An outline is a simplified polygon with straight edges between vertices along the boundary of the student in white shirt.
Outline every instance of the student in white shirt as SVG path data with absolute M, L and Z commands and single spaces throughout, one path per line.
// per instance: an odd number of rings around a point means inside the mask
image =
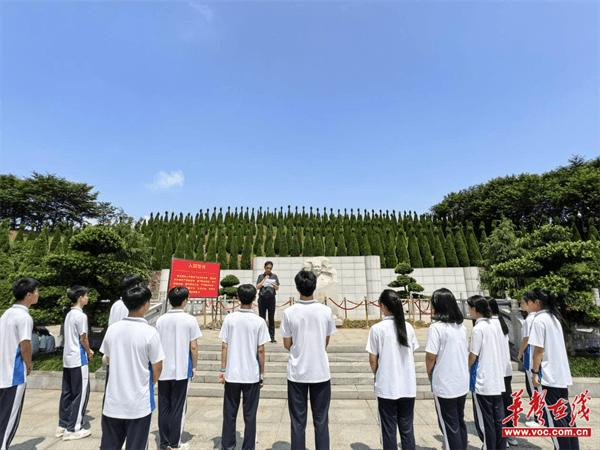
M 142 278 L 136 275 L 129 275 L 124 277 L 121 283 L 121 289 L 123 293 L 121 298 L 115 301 L 111 307 L 109 314 L 108 326 L 109 326 L 119 321 L 128 316 L 129 312 L 123 301 L 123 297 L 125 292 L 132 287 L 141 283 L 142 283 Z
M 370 328 L 366 350 L 369 354 L 369 362 L 375 378 L 374 390 L 377 397 L 383 450 L 394 450 L 398 449 L 397 440 L 397 429 L 400 433 L 402 450 L 415 450 L 415 442 L 413 422 L 416 391 L 416 379 L 414 357 L 413 353 L 419 346 L 414 329 L 411 324 L 405 321 L 402 301 L 397 292 L 391 289 L 385 289 L 380 296 L 378 302 L 384 316 L 383 320 Z
M 75 285 L 68 289 L 67 294 L 72 306 L 64 321 L 63 332 L 64 339 L 63 348 L 63 367 L 62 390 L 59 408 L 59 424 L 55 435 L 66 440 L 72 440 L 81 439 L 91 435 L 91 431 L 83 427 L 84 418 L 90 391 L 88 361 L 92 359 L 94 354 L 90 347 L 88 339 L 88 322 L 87 315 L 82 310 L 88 303 L 88 289 L 82 286 Z
M 160 450 L 171 449 L 189 449 L 189 443 L 181 443 L 186 411 L 188 385 L 194 373 L 198 358 L 198 350 L 197 341 L 202 335 L 196 318 L 184 311 L 188 303 L 189 291 L 186 287 L 174 287 L 168 293 L 168 299 L 172 308 L 158 319 L 156 327 L 159 333 L 165 357 L 161 374 L 158 383 L 158 408 L 159 446 Z
M 432 317 L 433 321 L 428 330 L 428 339 L 426 349 L 426 368 L 431 384 L 435 407 L 438 417 L 438 423 L 443 435 L 443 449 L 448 450 L 466 450 L 468 445 L 466 424 L 464 418 L 466 395 L 469 390 L 468 348 L 466 328 L 463 324 L 463 315 L 452 292 L 444 287 L 433 292 L 431 299 Z
M 26 386 L 26 376 L 30 374 L 32 369 L 32 357 L 31 342 L 33 326 L 33 321 L 29 313 L 29 308 L 38 302 L 39 296 L 38 286 L 39 282 L 32 278 L 23 278 L 16 281 L 13 285 L 13 294 L 15 298 L 15 304 L 4 312 L 0 318 L 0 450 L 7 450 L 18 428 Z
M 313 296 L 318 282 L 313 272 L 302 270 L 295 276 L 295 283 L 301 299 L 284 311 L 279 332 L 284 340 L 284 347 L 290 351 L 288 362 L 288 405 L 291 422 L 291 450 L 306 450 L 305 435 L 307 415 L 307 405 L 309 391 L 314 426 L 316 450 L 329 450 L 330 444 L 328 422 L 328 413 L 331 396 L 330 372 L 327 348 L 331 336 L 335 331 L 335 322 L 331 310 L 326 306 L 316 301 Z
M 531 367 L 531 347 L 528 341 L 532 322 L 536 314 L 536 311 L 531 311 L 529 305 L 531 304 L 523 298 L 520 303 L 521 309 L 527 313 L 522 329 L 522 341 L 519 349 L 518 358 L 522 362 L 526 377 L 525 376 L 526 389 L 529 396 L 531 399 L 533 393 Z
M 506 365 L 504 348 L 506 342 L 501 330 L 491 319 L 492 313 L 488 302 L 484 296 L 476 295 L 466 299 L 470 309 L 470 316 L 476 319 L 475 325 L 472 332 L 469 360 L 469 366 L 471 370 L 471 381 L 470 386 L 473 398 L 475 426 L 478 434 L 483 443 L 483 450 L 489 450 L 506 449 L 506 439 L 502 436 L 502 421 L 505 416 L 502 395 L 505 389 L 504 382 L 505 367 Z
M 253 312 L 252 306 L 257 294 L 257 290 L 252 284 L 245 284 L 238 287 L 238 297 L 241 303 L 240 309 L 226 316 L 220 331 L 219 337 L 222 341 L 221 366 L 219 381 L 224 384 L 222 439 L 221 450 L 234 450 L 236 446 L 236 419 L 240 403 L 240 398 L 243 392 L 244 437 L 242 446 L 242 450 L 254 450 L 256 441 L 256 419 L 265 366 L 265 349 L 264 344 L 270 341 L 270 333 L 264 320 Z
M 540 392 L 546 391 L 544 414 L 545 424 L 550 427 L 569 427 L 572 413 L 569 401 L 568 386 L 572 385 L 572 380 L 563 332 L 563 325 L 564 321 L 558 309 L 558 300 L 553 296 L 539 289 L 526 292 L 523 297 L 529 304 L 529 309 L 537 313 L 532 322 L 529 334 L 529 344 L 532 348 L 532 360 L 531 371 L 533 375 L 533 387 Z M 553 438 L 554 449 L 566 449 L 579 450 L 579 443 L 578 438 L 562 438 Z M 566 408 L 566 416 L 556 420 L 547 407 L 562 400 Z
M 502 394 L 502 398 L 504 407 L 504 418 L 512 413 L 508 408 L 512 403 L 512 388 L 511 384 L 512 380 L 512 362 L 510 350 L 509 331 L 508 326 L 500 312 L 500 310 L 496 299 L 487 296 L 487 298 L 492 314 L 492 320 L 495 325 L 500 328 L 506 342 L 504 349 L 505 370 L 504 375 L 505 390 Z M 518 446 L 518 441 L 513 438 L 507 438 L 508 445 Z M 504 426 L 509 428 L 510 424 L 509 423 Z
M 160 376 L 164 354 L 158 332 L 148 324 L 144 317 L 150 306 L 151 292 L 147 287 L 139 285 L 128 290 L 124 297 L 124 302 L 129 311 L 129 316 L 109 327 L 100 350 L 108 360 L 110 365 L 110 373 L 108 377 L 103 407 L 101 450 L 116 450 L 121 449 L 126 439 L 126 450 L 138 450 L 147 448 L 152 411 L 155 407 L 154 394 L 154 384 Z

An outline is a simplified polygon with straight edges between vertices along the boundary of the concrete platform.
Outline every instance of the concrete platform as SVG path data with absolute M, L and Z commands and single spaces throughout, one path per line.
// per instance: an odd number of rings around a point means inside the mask
M 10 450 L 95 450 L 99 448 L 101 432 L 100 426 L 102 393 L 92 392 L 88 406 L 89 416 L 92 433 L 90 437 L 79 441 L 65 442 L 53 436 L 56 427 L 60 391 L 27 389 L 21 423 Z M 376 400 L 333 400 L 329 411 L 331 450 L 381 450 Z M 183 441 L 189 441 L 193 450 L 219 449 L 222 423 L 222 398 L 205 398 L 191 397 L 189 401 Z M 258 414 L 257 450 L 290 450 L 290 423 L 286 400 L 261 397 Z M 433 450 L 441 448 L 441 434 L 438 428 L 433 401 L 427 400 L 416 402 L 414 420 L 417 450 Z M 578 421 L 579 426 L 591 426 L 593 438 L 580 439 L 580 449 L 597 449 L 600 430 L 600 399 L 591 399 L 591 421 L 588 425 Z M 469 450 L 478 450 L 482 445 L 475 433 L 471 400 L 467 400 L 465 412 L 469 435 Z M 519 439 L 519 449 L 552 449 L 551 440 L 542 438 Z M 155 411 L 152 419 L 150 449 L 156 449 L 157 415 Z M 307 449 L 314 450 L 314 442 L 312 424 L 309 411 L 309 421 L 307 429 Z M 241 410 L 238 419 L 238 449 L 242 449 L 243 421 Z

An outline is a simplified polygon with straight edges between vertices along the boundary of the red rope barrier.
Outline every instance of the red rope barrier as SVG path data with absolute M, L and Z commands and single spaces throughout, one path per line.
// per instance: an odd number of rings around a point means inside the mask
M 364 305 L 364 301 L 359 302 L 361 303 L 356 303 L 352 301 L 348 300 L 346 300 L 347 302 L 357 306 Z
M 329 298 L 327 299 L 332 302 L 337 307 L 341 309 L 346 311 L 350 311 L 358 308 L 359 307 L 364 305 L 364 302 L 358 303 L 351 302 L 347 300 L 347 302 L 349 302 L 355 305 L 357 305 L 356 306 L 348 308 L 343 306 L 343 305 L 336 303 L 333 299 Z

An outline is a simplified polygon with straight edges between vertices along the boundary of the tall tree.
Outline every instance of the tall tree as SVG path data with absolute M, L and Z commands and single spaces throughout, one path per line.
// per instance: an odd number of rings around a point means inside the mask
M 408 250 L 410 258 L 411 266 L 415 268 L 423 268 L 423 263 L 419 248 L 419 244 L 414 232 L 412 228 L 408 231 Z
M 433 234 L 434 243 L 433 247 L 434 267 L 447 267 L 447 264 L 443 245 L 440 239 L 441 232 L 437 227 Z
M 454 234 L 455 240 L 455 246 L 458 259 L 461 267 L 467 267 L 471 265 L 470 260 L 468 254 L 467 246 L 465 237 L 461 226 L 457 226 Z
M 446 232 L 444 247 L 445 254 L 447 265 L 447 267 L 458 267 L 460 266 L 456 251 L 453 234 L 451 229 L 447 227 Z
M 476 237 L 472 223 L 468 223 L 467 228 L 467 232 L 466 236 L 467 242 L 467 249 L 470 261 L 472 265 L 477 266 L 481 266 L 482 262 L 482 258 L 481 253 L 479 248 L 479 244 Z

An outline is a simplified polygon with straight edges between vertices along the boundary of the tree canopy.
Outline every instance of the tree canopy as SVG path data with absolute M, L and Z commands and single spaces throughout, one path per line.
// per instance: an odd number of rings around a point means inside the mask
M 91 220 L 96 220 L 101 223 L 112 222 L 125 214 L 108 203 L 98 201 L 98 192 L 93 191 L 94 187 L 88 184 L 69 181 L 64 178 L 49 174 L 44 175 L 34 172 L 30 178 L 21 178 L 11 174 L 0 174 L 0 219 L 8 220 L 11 229 L 26 229 L 39 230 L 45 226 L 53 227 L 60 225 L 69 227 L 82 225 Z
M 520 298 L 525 291 L 536 288 L 540 288 L 560 298 L 562 312 L 569 321 L 582 323 L 589 322 L 596 323 L 600 322 L 600 307 L 595 305 L 592 289 L 600 284 L 600 242 L 593 238 L 586 241 L 574 239 L 569 228 L 551 224 L 544 225 L 531 232 L 522 232 L 518 236 L 511 222 L 506 218 L 492 233 L 484 246 L 485 268 L 482 282 L 497 296 L 507 294 L 514 298 Z
M 569 160 L 569 165 L 541 174 L 522 174 L 496 178 L 484 183 L 456 192 L 448 194 L 441 202 L 431 208 L 436 217 L 443 218 L 459 223 L 472 222 L 476 224 L 483 223 L 488 224 L 503 217 L 510 219 L 515 224 L 525 226 L 528 230 L 551 221 L 556 224 L 567 224 L 576 223 L 580 227 L 591 219 L 600 218 L 600 158 L 586 161 L 576 155 Z

